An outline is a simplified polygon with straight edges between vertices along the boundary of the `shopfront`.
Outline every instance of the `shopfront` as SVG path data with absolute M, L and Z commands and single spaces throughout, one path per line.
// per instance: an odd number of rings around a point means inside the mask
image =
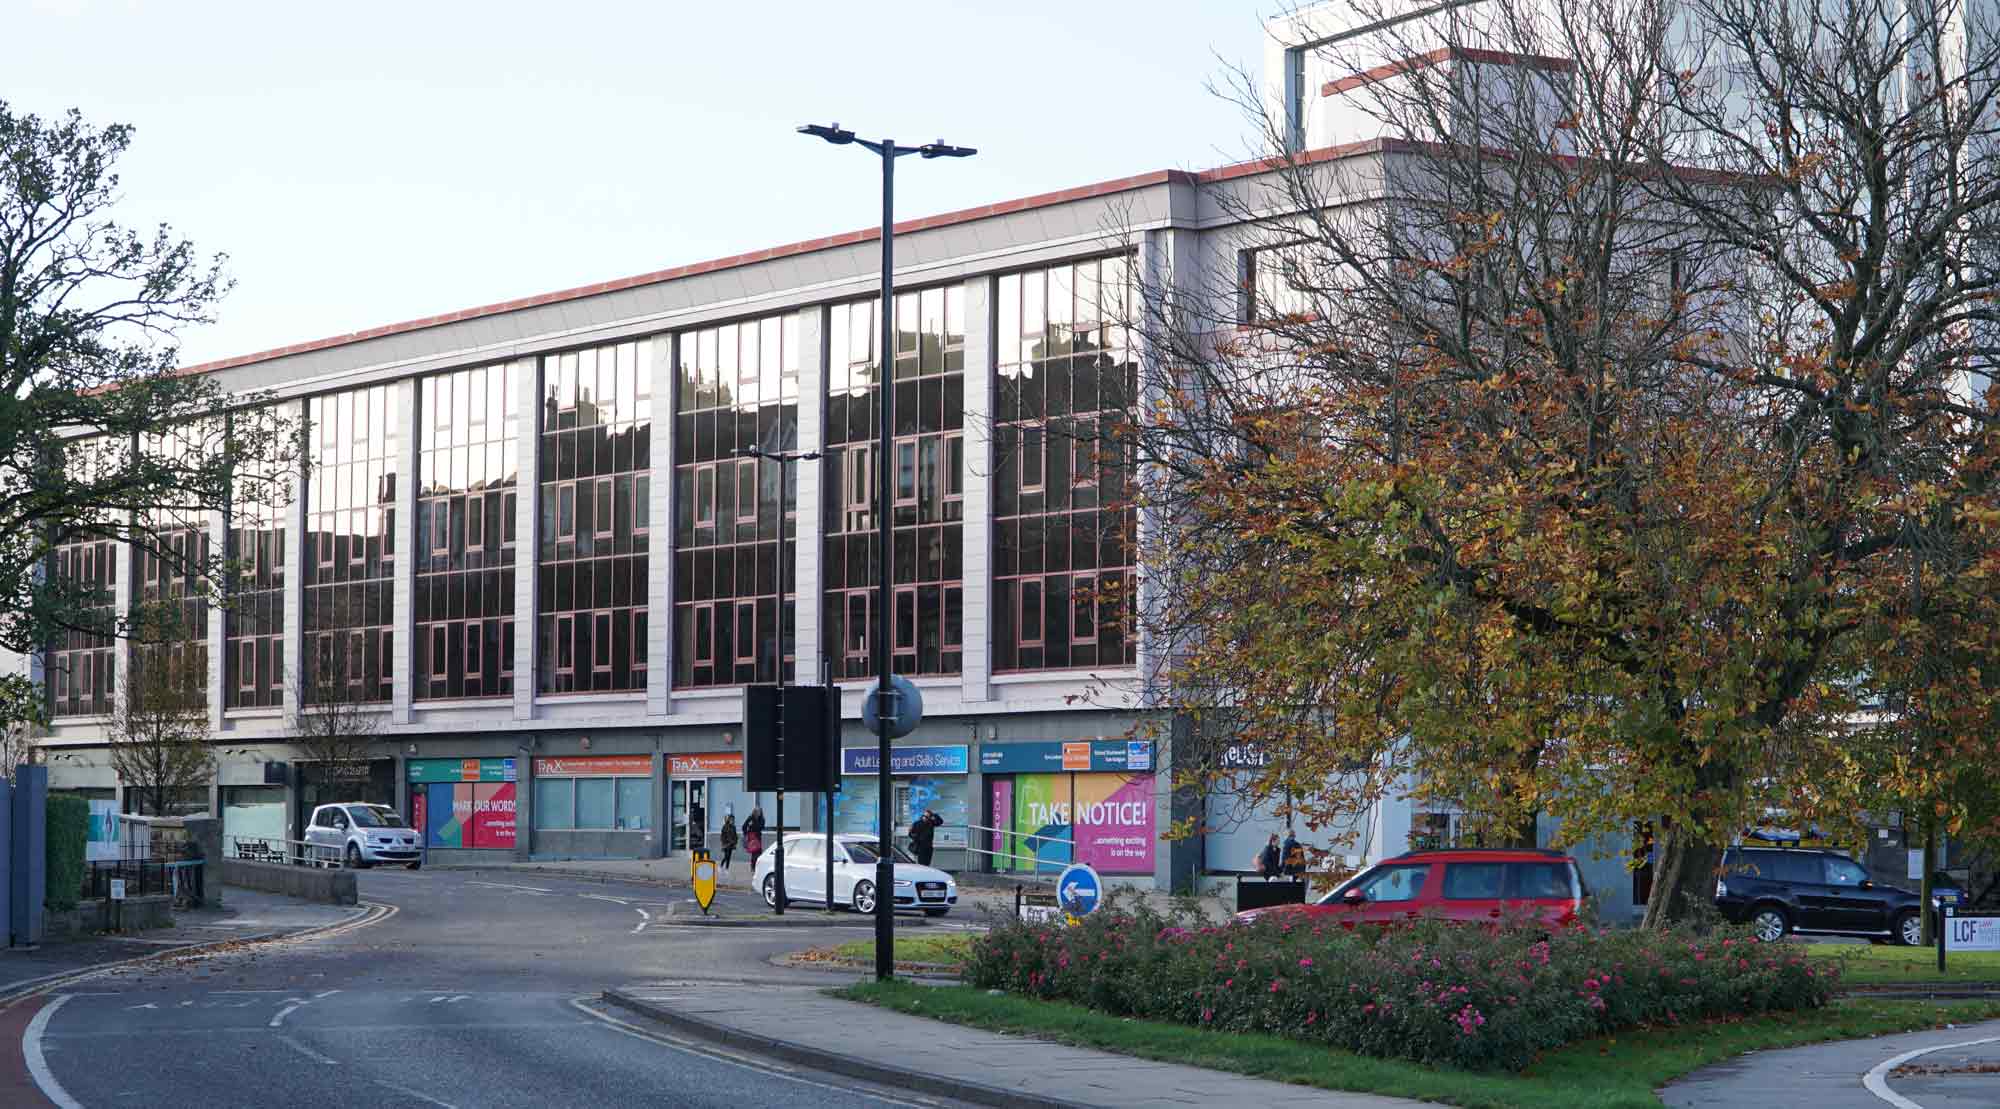
M 1104 874 L 1153 875 L 1156 834 L 1154 751 L 1151 741 L 1091 741 L 1015 742 L 981 745 L 980 769 L 985 785 L 984 825 L 996 830 L 986 834 L 995 870 L 1007 871 L 1058 871 L 1073 860 L 1084 862 Z
M 531 854 L 538 858 L 628 858 L 654 855 L 652 817 L 654 795 L 653 756 L 643 754 L 539 757 L 532 761 Z
M 893 836 L 905 845 L 910 824 L 927 809 L 937 812 L 944 822 L 935 833 L 934 845 L 942 857 L 933 860 L 951 870 L 962 866 L 968 826 L 973 822 L 969 785 L 970 748 L 966 745 L 895 747 L 891 749 Z M 880 755 L 876 747 L 847 747 L 842 750 L 842 783 L 836 804 L 835 823 L 840 833 L 877 834 Z
M 326 763 L 303 761 L 295 764 L 298 803 L 293 814 L 293 839 L 303 839 L 305 827 L 315 809 L 322 804 L 355 802 L 395 806 L 395 761 L 385 758 L 349 763 Z
M 406 774 L 409 785 L 410 824 L 424 830 L 426 846 L 431 849 L 512 851 L 516 846 L 516 760 L 512 758 L 433 758 L 408 760 Z

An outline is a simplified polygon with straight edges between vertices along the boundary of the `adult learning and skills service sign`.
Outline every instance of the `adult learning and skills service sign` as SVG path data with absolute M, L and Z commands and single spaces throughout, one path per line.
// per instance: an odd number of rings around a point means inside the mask
M 965 745 L 892 747 L 890 763 L 891 774 L 908 775 L 968 774 L 970 768 L 969 747 Z M 842 750 L 842 775 L 861 775 L 878 773 L 880 763 L 878 750 L 874 747 L 847 747 Z

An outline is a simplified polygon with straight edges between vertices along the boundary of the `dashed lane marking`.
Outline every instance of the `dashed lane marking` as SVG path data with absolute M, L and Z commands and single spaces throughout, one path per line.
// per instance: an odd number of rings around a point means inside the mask
M 277 1038 L 312 1061 L 328 1065 L 338 1065 L 337 1060 L 311 1049 L 293 1037 L 281 1033 Z

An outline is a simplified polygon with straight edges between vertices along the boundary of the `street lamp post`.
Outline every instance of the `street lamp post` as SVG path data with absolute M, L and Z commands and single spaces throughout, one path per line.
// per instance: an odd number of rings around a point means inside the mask
M 894 880 L 891 751 L 891 638 L 893 518 L 892 460 L 894 451 L 893 372 L 895 346 L 893 265 L 894 167 L 898 157 L 916 153 L 926 158 L 973 156 L 977 150 L 938 142 L 915 147 L 899 146 L 893 139 L 864 140 L 835 123 L 831 126 L 809 125 L 797 129 L 835 145 L 859 145 L 876 154 L 881 160 L 882 184 L 880 343 L 877 387 L 880 399 L 877 505 L 879 579 L 872 651 L 877 680 L 878 802 L 878 842 L 875 888 L 875 974 L 879 980 L 893 977 Z
M 737 456 L 776 461 L 779 466 L 777 561 L 778 661 L 776 678 L 782 705 L 782 692 L 787 684 L 782 661 L 785 626 L 783 597 L 786 584 L 786 501 L 789 488 L 789 465 L 794 462 L 818 460 L 822 455 L 817 451 L 771 451 L 755 446 L 737 448 Z M 773 855 L 773 878 L 776 895 L 774 909 L 776 915 L 784 915 L 788 900 L 785 882 L 783 844 L 783 790 L 778 790 L 776 807 L 777 821 Z M 828 881 L 828 911 L 832 908 L 832 884 Z M 830 828 L 827 846 L 830 859 L 832 843 Z M 796 635 L 796 613 L 792 629 Z

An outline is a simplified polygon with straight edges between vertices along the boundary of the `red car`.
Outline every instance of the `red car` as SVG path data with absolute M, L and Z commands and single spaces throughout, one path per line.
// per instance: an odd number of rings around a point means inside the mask
M 1548 924 L 1565 925 L 1575 920 L 1587 893 L 1575 861 L 1558 851 L 1517 849 L 1450 849 L 1411 852 L 1387 860 L 1360 873 L 1314 903 L 1257 909 L 1239 913 L 1235 919 L 1246 922 L 1273 914 L 1293 913 L 1348 922 L 1384 923 L 1428 914 L 1466 923 L 1500 919 L 1504 906 L 1532 908 Z

